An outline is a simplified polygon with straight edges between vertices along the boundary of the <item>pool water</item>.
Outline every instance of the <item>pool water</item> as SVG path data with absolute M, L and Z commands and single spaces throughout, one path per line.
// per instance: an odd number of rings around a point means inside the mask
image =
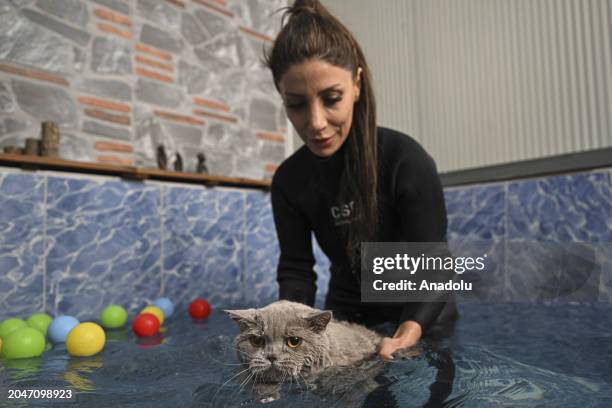
M 67 407 L 71 406 L 102 407 L 243 407 L 256 406 L 279 407 L 423 407 L 612 407 L 612 305 L 579 306 L 567 305 L 535 306 L 507 305 L 460 305 L 461 316 L 453 336 L 443 341 L 423 341 L 417 357 L 386 363 L 374 361 L 358 369 L 348 369 L 322 377 L 316 390 L 308 389 L 302 383 L 285 386 L 279 400 L 264 405 L 233 377 L 239 370 L 231 343 L 238 327 L 218 309 L 205 321 L 193 321 L 186 315 L 174 316 L 168 321 L 163 335 L 141 340 L 127 330 L 109 332 L 106 347 L 100 355 L 84 358 L 69 357 L 64 346 L 54 346 L 40 358 L 14 361 L 0 360 L 0 407 Z M 70 389 L 74 394 L 73 400 L 7 400 L 7 390 L 14 389 Z

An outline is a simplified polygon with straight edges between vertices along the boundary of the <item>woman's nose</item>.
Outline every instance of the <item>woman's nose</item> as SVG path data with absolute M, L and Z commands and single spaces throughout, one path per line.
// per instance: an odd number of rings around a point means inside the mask
M 314 131 L 318 131 L 322 130 L 326 127 L 327 121 L 325 116 L 325 112 L 323 108 L 317 104 L 310 109 L 310 126 Z

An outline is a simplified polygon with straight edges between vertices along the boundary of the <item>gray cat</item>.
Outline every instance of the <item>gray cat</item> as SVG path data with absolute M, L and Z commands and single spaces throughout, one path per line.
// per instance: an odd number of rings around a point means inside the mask
M 375 332 L 357 324 L 333 320 L 331 311 L 321 311 L 299 303 L 284 301 L 278 301 L 260 309 L 226 310 L 227 314 L 238 324 L 240 331 L 234 342 L 238 358 L 248 374 L 244 381 L 252 384 L 259 395 L 269 394 L 271 400 L 278 398 L 279 387 L 285 382 L 311 383 L 315 375 L 329 368 L 354 366 L 374 357 L 382 337 Z

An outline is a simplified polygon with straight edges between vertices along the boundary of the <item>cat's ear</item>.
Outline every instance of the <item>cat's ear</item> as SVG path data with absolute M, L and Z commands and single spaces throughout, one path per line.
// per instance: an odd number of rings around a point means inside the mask
M 237 323 L 241 331 L 247 330 L 257 326 L 256 309 L 245 309 L 241 310 L 223 310 L 233 321 Z
M 316 333 L 320 333 L 324 331 L 331 320 L 332 316 L 332 311 L 322 311 L 305 318 L 307 322 L 310 329 Z

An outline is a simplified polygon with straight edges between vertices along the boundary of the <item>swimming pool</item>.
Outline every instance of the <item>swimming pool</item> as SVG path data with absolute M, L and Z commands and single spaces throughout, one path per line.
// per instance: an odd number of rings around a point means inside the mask
M 460 304 L 461 316 L 453 336 L 442 342 L 423 342 L 421 354 L 413 359 L 372 365 L 372 370 L 349 370 L 326 380 L 327 386 L 318 391 L 306 390 L 300 385 L 287 386 L 281 399 L 265 406 L 275 407 L 348 406 L 379 407 L 497 407 L 608 407 L 612 406 L 612 305 L 536 305 L 514 304 L 488 305 Z M 173 316 L 167 324 L 164 335 L 141 340 L 127 330 L 109 332 L 107 344 L 103 352 L 96 356 L 85 358 L 70 358 L 63 346 L 55 346 L 38 359 L 0 361 L 0 407 L 61 407 L 76 406 L 99 407 L 243 407 L 262 405 L 232 377 L 238 370 L 231 342 L 237 331 L 235 325 L 217 308 L 206 321 L 192 321 L 186 313 Z M 70 389 L 74 394 L 73 400 L 7 400 L 7 389 Z

